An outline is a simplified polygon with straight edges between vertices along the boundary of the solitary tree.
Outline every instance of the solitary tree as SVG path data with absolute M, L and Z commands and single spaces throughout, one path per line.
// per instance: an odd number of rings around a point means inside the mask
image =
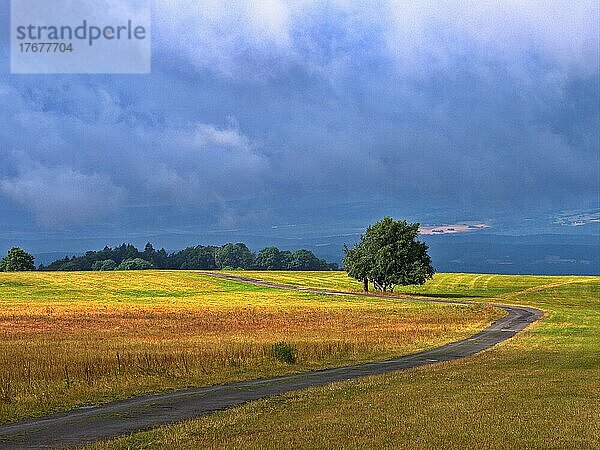
M 21 271 L 31 271 L 35 270 L 34 257 L 30 254 L 18 247 L 12 247 L 9 251 L 6 257 L 0 260 L 0 271 L 12 272 Z
M 431 259 L 427 252 L 428 246 L 424 243 L 417 240 L 419 229 L 419 223 L 408 224 L 405 220 L 396 221 L 389 217 L 385 217 L 384 219 L 368 227 L 365 234 L 361 235 L 359 242 L 351 248 L 344 246 L 344 268 L 350 276 L 363 282 L 364 290 L 368 290 L 368 283 L 372 282 L 377 290 L 386 291 L 393 291 L 395 286 L 400 285 L 422 284 L 434 275 L 435 271 L 431 264 Z

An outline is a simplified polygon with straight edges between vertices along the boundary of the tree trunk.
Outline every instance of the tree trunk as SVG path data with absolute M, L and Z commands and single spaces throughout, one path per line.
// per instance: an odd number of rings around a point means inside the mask
M 368 278 L 364 278 L 363 281 L 363 290 L 366 292 L 370 291 L 369 290 L 369 285 Z

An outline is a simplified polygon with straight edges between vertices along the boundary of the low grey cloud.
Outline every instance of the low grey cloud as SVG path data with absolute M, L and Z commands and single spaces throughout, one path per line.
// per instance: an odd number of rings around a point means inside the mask
M 125 191 L 112 183 L 105 177 L 95 174 L 84 174 L 67 167 L 58 167 L 50 168 L 33 164 L 29 166 L 20 167 L 16 176 L 0 180 L 0 192 L 34 214 L 39 223 L 48 228 L 63 227 L 68 224 L 74 226 L 92 222 L 117 211 L 123 205 L 125 198 Z
M 80 99 L 70 97 L 64 102 L 56 98 L 58 89 L 50 85 L 31 90 L 24 86 L 14 87 L 1 83 L 0 95 L 7 106 L 0 111 L 0 118 L 6 126 L 2 131 L 0 179 L 0 193 L 32 213 L 41 225 L 56 227 L 81 224 L 101 219 L 132 205 L 150 207 L 163 204 L 196 206 L 258 194 L 263 189 L 269 162 L 230 117 L 223 126 L 190 122 L 187 118 L 161 124 L 153 123 L 146 113 L 124 105 L 121 99 L 102 88 L 78 85 L 73 87 Z M 88 108 L 79 103 L 82 99 L 92 106 Z
M 156 4 L 153 75 L 140 77 L 102 76 L 17 77 L 0 74 L 0 158 L 0 195 L 34 215 L 42 228 L 94 222 L 95 216 L 131 215 L 136 207 L 169 206 L 188 209 L 200 221 L 209 216 L 218 226 L 235 227 L 245 222 L 276 221 L 278 215 L 313 214 L 301 222 L 318 220 L 316 205 L 378 199 L 396 210 L 409 206 L 416 215 L 437 208 L 460 212 L 472 220 L 493 217 L 494 211 L 507 210 L 518 216 L 537 208 L 583 208 L 597 204 L 599 187 L 598 108 L 598 5 L 594 2 L 466 2 L 365 2 L 270 1 L 202 2 L 180 0 Z M 164 221 L 176 223 L 179 217 L 174 213 Z

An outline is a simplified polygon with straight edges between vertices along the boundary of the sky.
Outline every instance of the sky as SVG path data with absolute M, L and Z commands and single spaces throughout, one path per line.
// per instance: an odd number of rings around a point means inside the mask
M 153 7 L 151 75 L 10 75 L 8 62 L 9 12 L 6 0 L 0 7 L 0 238 L 105 237 L 118 241 L 138 237 L 174 235 L 235 231 L 273 233 L 296 226 L 299 233 L 338 233 L 360 228 L 387 214 L 431 225 L 482 223 L 496 230 L 534 218 L 539 229 L 555 224 L 559 214 L 598 213 L 600 184 L 599 113 L 599 9 L 597 1 L 344 1 L 278 0 L 240 1 L 156 0 Z

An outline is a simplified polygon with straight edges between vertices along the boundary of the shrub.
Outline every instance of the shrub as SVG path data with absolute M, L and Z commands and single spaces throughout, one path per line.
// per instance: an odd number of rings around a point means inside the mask
M 108 260 L 98 261 L 93 264 L 92 269 L 96 271 L 109 271 L 116 270 L 117 266 L 117 265 L 114 260 L 109 259 Z
M 143 259 L 139 258 L 135 258 L 133 259 L 129 259 L 125 260 L 118 266 L 116 270 L 143 270 L 152 269 L 154 266 L 149 262 Z
M 274 358 L 280 361 L 288 364 L 292 364 L 296 362 L 296 353 L 294 348 L 290 345 L 284 342 L 279 342 L 272 345 L 271 349 L 271 353 Z

